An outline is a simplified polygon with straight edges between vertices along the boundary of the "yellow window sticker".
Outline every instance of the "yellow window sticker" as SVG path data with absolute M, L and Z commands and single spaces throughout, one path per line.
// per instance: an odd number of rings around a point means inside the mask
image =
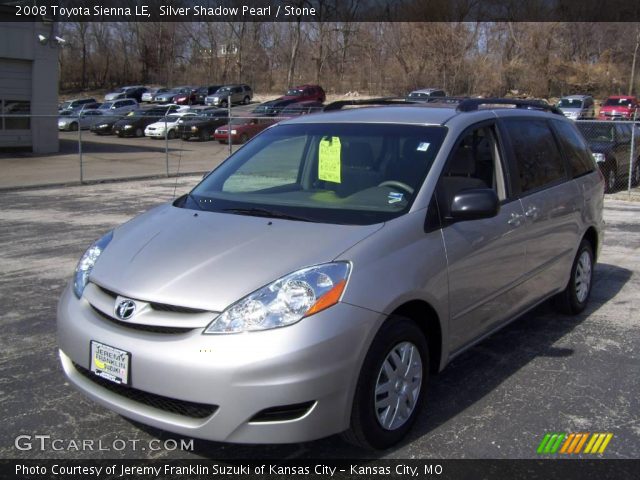
M 321 180 L 337 183 L 341 183 L 341 145 L 339 137 L 325 137 L 320 141 L 319 148 L 318 178 Z

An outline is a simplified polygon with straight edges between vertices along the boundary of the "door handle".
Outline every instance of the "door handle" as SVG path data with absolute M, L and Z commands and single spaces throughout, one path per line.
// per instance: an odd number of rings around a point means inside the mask
M 516 227 L 521 225 L 522 223 L 522 215 L 515 213 L 511 213 L 510 217 L 507 222 L 509 225 L 516 226 Z
M 534 206 L 530 206 L 525 212 L 525 216 L 529 218 L 537 218 L 538 214 L 538 208 Z

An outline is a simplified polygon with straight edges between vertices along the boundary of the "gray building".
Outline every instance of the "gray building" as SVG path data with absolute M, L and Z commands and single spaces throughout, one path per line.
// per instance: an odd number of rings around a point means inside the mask
M 40 21 L 30 22 L 12 22 L 0 21 L 0 149 L 11 147 L 31 147 L 34 153 L 49 153 L 58 151 L 58 133 L 56 119 L 58 99 L 58 46 L 54 36 L 54 23 Z M 0 20 L 8 19 L 7 10 L 0 12 Z M 31 119 L 21 115 L 32 114 Z M 0 9 L 6 9 L 6 6 L 0 6 Z

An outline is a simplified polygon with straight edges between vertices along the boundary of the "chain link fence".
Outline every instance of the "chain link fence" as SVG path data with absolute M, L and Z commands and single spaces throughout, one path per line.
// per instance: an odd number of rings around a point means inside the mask
M 630 196 L 633 189 L 637 189 L 640 184 L 640 126 L 634 121 L 622 121 L 578 120 L 577 125 L 590 147 L 597 164 L 605 179 L 605 191 L 609 194 L 626 191 Z
M 0 127 L 11 127 L 0 131 L 0 189 L 44 185 L 81 183 L 145 177 L 203 174 L 213 169 L 243 144 L 266 128 L 284 119 L 322 111 L 322 106 L 293 105 L 285 106 L 263 106 L 249 105 L 229 107 L 225 109 L 204 106 L 146 105 L 136 111 L 116 114 L 98 109 L 71 111 L 57 115 L 34 115 L 20 112 L 0 114 Z M 32 153 L 33 136 L 43 133 L 57 135 L 59 147 L 58 152 L 46 154 Z
M 99 109 L 74 111 L 54 116 L 32 115 L 20 112 L 0 114 L 0 142 L 4 133 L 4 143 L 0 143 L 0 188 L 78 183 L 160 176 L 176 176 L 184 174 L 203 174 L 216 167 L 239 147 L 266 128 L 282 120 L 321 111 L 322 105 L 291 104 L 285 105 L 272 102 L 262 104 L 228 107 L 224 109 L 200 106 L 191 107 L 147 105 L 133 112 L 117 115 Z M 589 144 L 595 159 L 605 179 L 607 193 L 640 193 L 640 126 L 634 121 L 603 121 L 595 120 L 577 120 L 577 126 Z M 51 154 L 31 153 L 32 136 L 43 133 L 58 135 L 59 151 Z

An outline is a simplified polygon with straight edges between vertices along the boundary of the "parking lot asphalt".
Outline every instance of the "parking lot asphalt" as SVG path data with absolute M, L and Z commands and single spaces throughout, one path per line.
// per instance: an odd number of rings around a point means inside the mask
M 273 458 L 513 458 L 537 458 L 536 449 L 546 432 L 610 432 L 614 435 L 603 457 L 608 458 L 640 458 L 640 328 L 640 203 L 606 199 L 606 240 L 597 266 L 591 302 L 586 312 L 574 318 L 559 315 L 546 303 L 455 359 L 440 375 L 430 380 L 425 409 L 405 444 L 378 454 L 362 451 L 335 437 L 296 445 L 242 446 L 195 440 L 193 452 L 164 449 L 153 451 L 131 448 L 133 442 L 180 437 L 131 422 L 86 399 L 64 380 L 57 356 L 55 318 L 57 301 L 79 258 L 88 245 L 106 231 L 145 210 L 186 191 L 199 180 L 198 176 L 164 179 L 0 192 L 0 352 L 0 458 L 213 458 L 219 460 Z M 116 438 L 129 444 L 123 450 L 62 450 L 42 449 L 19 450 L 14 443 L 18 435 L 49 435 L 64 442 L 90 440 L 112 446 Z

